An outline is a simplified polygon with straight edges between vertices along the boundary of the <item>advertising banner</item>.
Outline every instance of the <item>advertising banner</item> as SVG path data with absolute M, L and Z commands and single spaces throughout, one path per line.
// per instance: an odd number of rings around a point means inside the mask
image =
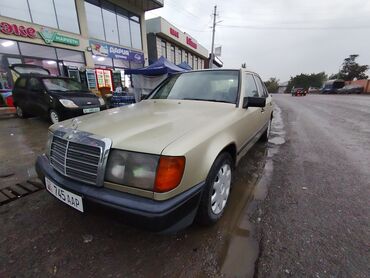
M 90 40 L 90 46 L 92 49 L 92 53 L 95 55 L 107 57 L 115 59 L 120 59 L 137 63 L 144 63 L 144 54 L 140 52 L 133 51 L 128 49 L 96 41 Z

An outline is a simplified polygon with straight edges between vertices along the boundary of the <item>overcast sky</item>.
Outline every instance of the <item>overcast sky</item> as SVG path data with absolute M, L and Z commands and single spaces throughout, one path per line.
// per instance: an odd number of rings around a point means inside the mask
M 146 18 L 161 16 L 180 29 L 191 35 L 210 51 L 211 45 L 211 31 L 213 6 L 217 3 L 218 13 L 218 23 L 215 42 L 216 46 L 222 45 L 222 59 L 225 68 L 240 68 L 242 62 L 246 62 L 248 69 L 255 71 L 265 79 L 276 77 L 282 81 L 286 81 L 292 76 L 302 73 L 313 73 L 324 71 L 329 74 L 337 72 L 344 58 L 351 54 L 359 54 L 359 64 L 370 64 L 370 0 L 224 0 L 164 0 L 164 7 L 147 13 Z

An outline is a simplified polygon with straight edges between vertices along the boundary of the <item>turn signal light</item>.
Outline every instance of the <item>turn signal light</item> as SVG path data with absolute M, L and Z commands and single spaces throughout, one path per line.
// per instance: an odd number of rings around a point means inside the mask
M 166 192 L 171 190 L 178 186 L 182 178 L 185 166 L 185 157 L 161 156 L 159 160 L 159 164 L 158 164 L 155 182 L 154 189 L 155 192 Z

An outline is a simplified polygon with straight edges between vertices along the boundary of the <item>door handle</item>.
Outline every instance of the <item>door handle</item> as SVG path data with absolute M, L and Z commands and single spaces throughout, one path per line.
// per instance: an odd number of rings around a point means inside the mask
M 263 108 L 261 108 L 261 113 L 264 113 L 265 111 L 265 109 Z

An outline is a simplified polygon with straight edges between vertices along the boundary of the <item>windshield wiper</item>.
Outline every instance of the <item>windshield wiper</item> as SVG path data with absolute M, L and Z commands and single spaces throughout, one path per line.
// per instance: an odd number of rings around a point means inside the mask
M 190 100 L 201 101 L 216 102 L 227 103 L 232 104 L 234 103 L 225 100 L 211 99 L 203 99 L 187 98 L 183 98 L 183 100 Z

